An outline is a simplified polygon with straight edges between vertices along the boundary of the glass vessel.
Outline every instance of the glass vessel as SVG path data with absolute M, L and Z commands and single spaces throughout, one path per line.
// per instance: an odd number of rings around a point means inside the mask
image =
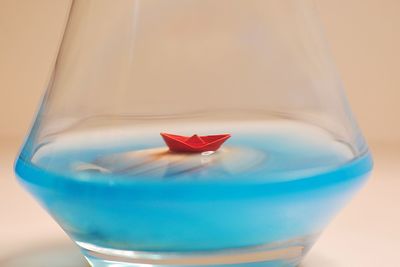
M 152 266 L 297 266 L 327 224 L 364 182 L 373 165 L 367 146 L 353 118 L 336 71 L 326 46 L 312 0 L 76 0 L 72 3 L 52 75 L 32 129 L 16 163 L 16 172 L 22 183 L 78 245 L 93 267 Z

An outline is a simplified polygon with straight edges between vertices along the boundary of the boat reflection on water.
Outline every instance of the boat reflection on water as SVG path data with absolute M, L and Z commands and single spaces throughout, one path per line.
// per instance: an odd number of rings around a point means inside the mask
M 168 178 L 172 177 L 177 178 L 181 175 L 202 176 L 202 171 L 210 171 L 210 168 L 221 174 L 232 173 L 230 174 L 240 173 L 250 169 L 254 170 L 266 160 L 265 154 L 260 151 L 253 149 L 238 147 L 230 147 L 228 146 L 217 151 L 206 151 L 198 153 L 173 152 L 164 147 L 146 149 L 108 155 L 97 158 L 91 162 L 80 162 L 75 164 L 75 170 L 82 172 L 98 172 L 106 174 L 111 174 L 129 177 L 161 177 Z

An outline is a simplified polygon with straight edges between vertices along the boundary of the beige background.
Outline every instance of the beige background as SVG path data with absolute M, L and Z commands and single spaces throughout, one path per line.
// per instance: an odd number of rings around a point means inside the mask
M 396 0 L 316 0 L 333 54 L 347 90 L 347 94 L 359 123 L 368 140 L 373 141 L 396 142 L 400 140 L 399 109 L 397 104 L 400 97 L 400 24 L 400 1 Z M 68 0 L 0 0 L 0 134 L 15 136 L 19 138 L 24 135 L 30 123 L 47 80 L 59 40 Z
M 305 267 L 344 267 L 395 266 L 398 262 L 396 252 L 400 251 L 400 220 L 399 209 L 395 203 L 400 203 L 399 157 L 400 153 L 400 125 L 398 117 L 400 113 L 400 51 L 400 0 L 316 0 L 331 48 L 339 70 L 342 76 L 353 110 L 364 133 L 374 152 L 376 165 L 373 177 L 368 185 L 345 210 L 330 227 L 306 260 Z M 67 264 L 62 259 L 66 256 L 56 257 L 61 253 L 77 253 L 70 247 L 64 245 L 66 238 L 57 226 L 15 182 L 12 171 L 12 162 L 19 146 L 30 124 L 49 75 L 62 29 L 62 23 L 68 7 L 69 0 L 0 0 L 0 206 L 0 267 L 16 267 L 44 266 L 43 261 L 49 261 L 51 256 L 56 255 L 51 267 L 80 267 L 79 257 L 76 264 Z M 37 263 L 15 262 L 16 259 L 31 260 L 30 254 L 38 256 Z M 45 248 L 54 244 L 61 244 L 61 248 L 51 253 Z M 34 248 L 34 252 L 29 254 L 29 248 Z

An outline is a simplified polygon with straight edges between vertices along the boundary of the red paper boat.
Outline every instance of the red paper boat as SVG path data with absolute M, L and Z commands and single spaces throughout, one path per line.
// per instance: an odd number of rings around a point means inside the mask
M 196 153 L 210 151 L 214 151 L 218 150 L 225 141 L 230 138 L 230 134 L 213 135 L 203 136 L 194 135 L 190 137 L 170 134 L 164 133 L 160 133 L 171 152 L 189 152 Z

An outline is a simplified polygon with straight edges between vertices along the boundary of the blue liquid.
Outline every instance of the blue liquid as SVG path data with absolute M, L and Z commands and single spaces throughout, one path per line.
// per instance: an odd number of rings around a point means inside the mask
M 90 133 L 91 139 L 78 135 L 61 137 L 37 149 L 31 154 L 25 152 L 16 165 L 16 172 L 27 187 L 74 240 L 83 243 L 111 249 L 141 251 L 200 251 L 232 249 L 266 245 L 278 242 L 286 242 L 317 235 L 364 181 L 371 168 L 371 159 L 368 153 L 358 155 L 347 145 L 336 141 L 324 132 L 296 127 L 291 132 L 281 127 L 234 133 L 222 150 L 213 154 L 201 156 L 181 155 L 178 161 L 167 153 L 160 158 L 153 159 L 152 154 L 165 149 L 161 139 L 157 133 L 112 138 L 106 133 Z

